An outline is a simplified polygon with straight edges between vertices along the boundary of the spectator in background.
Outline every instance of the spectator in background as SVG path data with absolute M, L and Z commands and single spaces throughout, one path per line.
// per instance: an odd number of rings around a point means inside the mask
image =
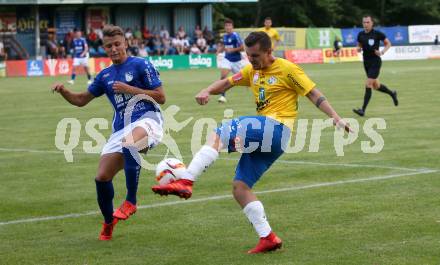
M 166 29 L 165 29 L 164 25 L 161 25 L 161 29 L 159 33 L 161 39 L 169 39 L 170 37 L 169 31 Z
M 163 49 L 163 53 L 164 55 L 173 54 L 174 52 L 171 46 L 171 40 L 168 36 L 168 38 L 161 38 Z
M 196 43 L 197 46 L 201 52 L 202 53 L 207 53 L 208 48 L 206 40 L 204 39 L 202 35 L 201 36 L 197 38 Z
M 205 26 L 203 32 L 202 31 L 203 37 L 204 37 L 206 41 L 208 46 L 213 46 L 215 43 L 215 38 L 214 33 L 210 30 L 209 30 L 207 26 Z
M 196 43 L 193 43 L 193 44 L 190 49 L 189 54 L 194 54 L 198 55 L 202 53 L 201 52 L 199 48 L 197 47 Z
M 142 37 L 145 42 L 148 42 L 152 37 L 152 36 L 148 27 L 148 26 L 145 25 L 142 31 Z
M 200 27 L 200 25 L 196 25 L 195 29 L 194 30 L 193 37 L 194 41 L 203 36 L 203 33 Z
M 72 48 L 72 42 L 74 38 L 74 33 L 72 28 L 70 31 L 65 34 L 64 39 L 64 47 L 67 54 L 70 55 L 73 53 Z
M 139 54 L 139 40 L 135 38 L 133 38 L 127 43 L 129 43 L 128 54 L 132 56 L 138 56 Z
M 176 34 L 176 36 L 178 39 L 182 39 L 181 40 L 186 38 L 187 36 L 187 35 L 183 27 L 184 26 L 179 26 L 178 30 Z
M 134 33 L 134 38 L 141 39 L 142 39 L 142 33 L 139 27 L 140 26 L 136 26 Z
M 56 35 L 53 33 L 49 33 L 48 35 L 48 39 L 46 43 L 46 46 L 48 58 L 52 59 L 56 59 L 60 57 L 59 54 L 60 52 L 57 41 L 56 40 Z
M 154 36 L 153 41 L 152 39 L 154 52 L 156 55 L 161 55 L 162 53 L 162 42 L 159 34 L 158 34 Z
M 145 42 L 141 42 L 140 44 L 138 56 L 144 58 L 148 56 L 148 53 L 147 48 L 144 43 Z
M 439 43 L 438 35 L 435 36 L 434 45 L 438 45 Z
M 126 28 L 125 34 L 125 38 L 128 40 L 132 38 L 133 38 L 133 34 L 131 28 Z
M 98 37 L 98 36 L 92 28 L 89 29 L 89 34 L 87 36 L 87 41 L 90 48 L 93 48 L 94 51 L 96 51 L 100 45 L 100 43 Z
M 4 61 L 7 60 L 7 53 L 6 53 L 3 41 L 0 40 L 0 61 Z

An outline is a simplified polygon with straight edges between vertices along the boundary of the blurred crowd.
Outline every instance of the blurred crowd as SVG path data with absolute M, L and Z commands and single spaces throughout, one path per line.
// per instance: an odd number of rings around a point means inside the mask
M 198 24 L 189 35 L 181 25 L 176 32 L 175 36 L 171 36 L 168 30 L 163 26 L 157 29 L 155 25 L 150 29 L 146 26 L 141 30 L 138 26 L 134 29 L 128 28 L 125 29 L 125 36 L 128 42 L 128 55 L 144 57 L 154 55 L 171 55 L 215 53 L 217 49 L 215 41 L 215 34 L 206 27 L 202 30 Z M 65 34 L 63 38 L 58 40 L 59 35 L 54 32 L 49 32 L 47 40 L 45 44 L 45 53 L 47 58 L 64 58 L 71 57 L 72 51 L 72 42 L 74 38 L 74 29 Z M 87 41 L 89 48 L 89 53 L 90 57 L 106 57 L 103 47 L 103 34 L 102 29 L 88 29 L 84 37 Z

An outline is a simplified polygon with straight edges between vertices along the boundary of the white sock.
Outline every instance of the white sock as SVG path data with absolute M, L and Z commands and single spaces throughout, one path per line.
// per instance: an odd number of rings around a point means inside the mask
M 204 145 L 195 155 L 189 165 L 187 169 L 187 173 L 183 176 L 182 175 L 182 179 L 187 179 L 192 181 L 196 181 L 197 177 L 217 159 L 219 155 L 218 151 L 210 146 L 206 145 Z
M 243 209 L 243 211 L 253 226 L 260 238 L 268 236 L 272 230 L 267 220 L 264 209 L 263 204 L 259 201 L 255 201 L 248 203 Z

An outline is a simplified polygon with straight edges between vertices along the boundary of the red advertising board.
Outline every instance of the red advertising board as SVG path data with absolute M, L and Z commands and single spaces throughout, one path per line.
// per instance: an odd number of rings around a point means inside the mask
M 301 50 L 287 50 L 285 51 L 285 55 L 286 59 L 292 62 L 300 64 L 303 63 L 323 63 L 323 56 L 322 49 L 309 49 L 307 50 L 303 49 Z
M 27 62 L 26 60 L 12 61 L 14 60 L 10 60 L 6 61 L 6 75 L 9 77 L 26 76 L 27 74 Z
M 94 72 L 97 73 L 98 73 L 112 64 L 110 58 L 105 57 L 103 58 L 94 58 Z

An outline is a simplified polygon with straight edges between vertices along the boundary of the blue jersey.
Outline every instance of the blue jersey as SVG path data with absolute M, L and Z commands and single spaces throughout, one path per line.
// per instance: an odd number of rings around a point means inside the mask
M 225 34 L 223 37 L 224 47 L 227 48 L 237 48 L 241 46 L 243 42 L 242 41 L 240 37 L 236 32 L 233 32 L 229 34 Z M 241 60 L 241 54 L 238 50 L 237 52 L 225 52 L 225 58 L 231 62 L 237 62 Z
M 81 56 L 81 54 L 85 51 L 87 43 L 85 38 L 81 37 L 82 38 L 77 38 L 73 39 L 72 45 L 73 47 L 73 57 L 76 58 L 83 58 L 87 56 L 85 55 Z
M 162 85 L 158 72 L 150 62 L 142 58 L 134 57 L 128 57 L 124 63 L 119 65 L 112 65 L 100 72 L 95 78 L 93 83 L 89 86 L 88 91 L 96 97 L 106 94 L 115 111 L 112 125 L 113 133 L 124 128 L 124 116 L 127 105 L 133 95 L 127 94 L 114 93 L 112 86 L 115 81 L 119 81 L 138 88 L 148 90 L 154 90 Z M 153 113 L 156 115 L 148 115 L 149 118 L 155 118 L 160 124 L 162 121 L 162 117 L 160 111 L 152 102 L 142 100 L 137 102 L 133 109 L 130 122 L 133 122 L 137 120 L 147 113 Z

